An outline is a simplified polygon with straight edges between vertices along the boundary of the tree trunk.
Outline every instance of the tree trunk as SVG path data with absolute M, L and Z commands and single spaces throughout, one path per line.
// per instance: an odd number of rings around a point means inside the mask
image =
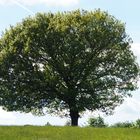
M 78 121 L 79 115 L 78 111 L 70 110 L 71 124 L 71 126 L 78 126 Z

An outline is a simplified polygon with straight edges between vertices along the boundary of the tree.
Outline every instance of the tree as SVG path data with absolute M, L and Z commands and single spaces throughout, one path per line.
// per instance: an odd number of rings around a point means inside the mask
M 140 119 L 137 119 L 135 123 L 135 127 L 138 128 L 140 128 Z
M 94 127 L 107 127 L 107 123 L 106 125 L 103 118 L 99 116 L 100 117 L 93 117 L 89 118 L 88 122 L 89 126 Z
M 131 38 L 125 33 L 125 27 L 123 23 L 107 13 L 99 10 L 88 12 L 90 11 L 83 11 L 77 10 L 72 12 L 54 13 L 56 14 L 51 13 L 43 14 L 39 13 L 35 16 L 26 18 L 15 26 L 12 26 L 4 32 L 0 40 L 0 104 L 6 111 L 11 111 L 31 112 L 37 114 L 45 112 L 63 115 L 69 115 L 71 119 L 71 125 L 76 126 L 78 125 L 78 120 L 80 113 L 89 110 L 91 111 L 100 110 L 108 114 L 118 105 L 122 103 L 124 97 L 130 95 L 130 91 L 135 90 L 139 72 L 139 68 L 132 51 L 131 50 Z

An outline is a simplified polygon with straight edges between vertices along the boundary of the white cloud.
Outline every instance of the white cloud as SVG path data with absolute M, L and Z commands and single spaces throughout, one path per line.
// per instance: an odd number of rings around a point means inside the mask
M 33 125 L 44 125 L 48 122 L 53 125 L 64 125 L 66 121 L 66 119 L 65 118 L 61 119 L 63 118 L 48 115 L 39 117 L 40 116 L 34 116 L 30 113 L 26 113 L 14 112 L 16 111 L 12 112 L 7 112 L 0 107 L 0 125 L 24 125 L 28 124 Z
M 132 48 L 131 48 L 134 54 L 137 58 L 137 61 L 140 65 L 140 43 L 134 43 L 133 45 L 132 43 Z
M 3 110 L 2 109 L 0 106 L 0 125 L 11 125 L 16 124 L 16 118 L 12 112 L 7 112 Z
M 135 53 L 133 54 L 137 57 L 137 61 L 139 62 L 140 65 L 140 43 L 136 43 L 132 44 L 132 51 Z
M 114 115 L 110 116 L 106 116 L 105 119 L 106 122 L 110 124 L 118 122 L 130 121 L 134 121 L 138 119 L 139 117 L 140 119 L 140 101 L 139 103 L 140 96 L 138 95 L 137 95 L 132 98 L 130 98 L 126 99 L 124 103 L 120 106 L 116 108 Z
M 44 4 L 48 6 L 63 6 L 64 7 L 77 5 L 79 2 L 79 0 L 0 0 L 0 4 L 2 5 L 15 4 L 15 2 L 17 2 L 24 5 L 29 6 L 35 5 Z

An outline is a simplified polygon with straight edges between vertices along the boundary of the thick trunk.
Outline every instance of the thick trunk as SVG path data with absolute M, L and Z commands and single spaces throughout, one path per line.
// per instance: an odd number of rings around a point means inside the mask
M 71 126 L 78 126 L 78 121 L 79 115 L 78 111 L 70 110 L 71 124 Z

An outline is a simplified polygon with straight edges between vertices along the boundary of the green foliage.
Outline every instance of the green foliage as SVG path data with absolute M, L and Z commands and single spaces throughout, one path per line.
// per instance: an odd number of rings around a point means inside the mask
M 127 122 L 120 122 L 116 123 L 110 127 L 121 128 L 134 128 L 135 127 L 133 122 L 125 121 Z
M 140 128 L 140 119 L 136 119 L 138 120 L 131 122 L 127 121 L 123 122 L 119 122 L 112 125 L 109 127 L 118 128 Z
M 83 11 L 78 10 L 70 12 L 40 14 L 39 12 L 36 16 L 27 18 L 15 26 L 11 26 L 8 30 L 5 31 L 0 40 L 0 105 L 6 110 L 13 111 L 31 112 L 35 114 L 42 114 L 43 112 L 55 113 L 65 115 L 69 115 L 69 111 L 72 119 L 78 119 L 79 113 L 88 110 L 92 111 L 99 110 L 109 113 L 118 105 L 122 103 L 124 96 L 130 95 L 130 91 L 135 90 L 139 72 L 139 68 L 132 51 L 131 50 L 131 38 L 125 33 L 125 27 L 123 23 L 107 13 L 99 10 L 93 11 Z
M 99 116 L 100 117 L 97 117 L 89 118 L 88 122 L 89 126 L 94 127 L 107 127 L 107 123 L 106 125 L 103 118 Z
M 140 119 L 137 119 L 135 122 L 135 126 L 136 128 L 140 128 Z
M 44 125 L 47 126 L 53 126 L 48 122 Z

